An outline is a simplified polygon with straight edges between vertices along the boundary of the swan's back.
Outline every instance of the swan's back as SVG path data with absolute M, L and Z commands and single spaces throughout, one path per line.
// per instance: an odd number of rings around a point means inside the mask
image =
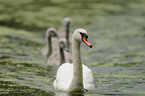
M 67 63 L 65 63 L 61 65 L 58 70 L 56 75 L 56 79 L 53 84 L 54 84 L 55 89 L 60 90 L 66 91 L 68 88 L 72 80 L 73 76 L 73 64 Z M 83 66 L 83 80 L 84 88 L 88 90 L 93 90 L 95 89 L 94 82 L 94 78 L 93 78 L 91 70 L 86 66 L 85 65 L 81 65 Z

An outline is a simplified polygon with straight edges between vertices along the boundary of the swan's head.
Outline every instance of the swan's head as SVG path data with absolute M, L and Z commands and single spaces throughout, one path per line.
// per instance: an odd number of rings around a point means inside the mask
M 76 41 L 77 39 L 77 42 L 81 42 L 79 43 L 83 42 L 88 46 L 91 48 L 92 48 L 92 44 L 90 43 L 88 39 L 88 35 L 86 31 L 87 30 L 81 29 L 76 29 L 74 33 L 73 32 L 73 37 Z
M 49 37 L 55 37 L 59 39 L 59 36 L 58 36 L 55 28 L 48 28 L 47 33 L 46 31 L 46 35 L 47 39 Z
M 67 40 L 65 39 L 59 39 L 59 47 L 66 51 L 67 52 L 69 52 L 69 49 L 67 47 Z
M 64 26 L 69 25 L 70 25 L 71 21 L 71 18 L 67 17 L 65 18 L 64 18 L 63 22 Z

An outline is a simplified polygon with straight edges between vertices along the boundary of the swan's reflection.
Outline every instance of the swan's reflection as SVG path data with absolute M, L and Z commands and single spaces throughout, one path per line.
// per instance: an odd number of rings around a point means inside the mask
M 55 96 L 94 96 L 94 94 L 81 93 L 71 93 L 59 92 L 55 92 Z M 95 96 L 98 96 L 96 93 Z
M 84 95 L 84 93 L 69 93 L 59 92 L 55 92 L 55 96 L 87 96 L 89 95 Z

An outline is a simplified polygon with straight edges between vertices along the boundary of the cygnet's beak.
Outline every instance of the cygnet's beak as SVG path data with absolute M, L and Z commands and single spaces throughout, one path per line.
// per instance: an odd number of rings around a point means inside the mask
M 56 37 L 57 39 L 61 39 L 60 38 L 57 34 Z
M 64 47 L 64 50 L 67 52 L 69 52 L 69 49 L 66 47 Z

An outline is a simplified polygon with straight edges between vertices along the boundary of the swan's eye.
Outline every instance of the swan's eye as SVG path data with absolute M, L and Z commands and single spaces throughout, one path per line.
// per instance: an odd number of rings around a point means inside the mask
M 84 38 L 85 36 L 87 42 L 88 35 L 85 33 L 80 32 L 82 38 Z
M 85 38 L 87 42 L 88 40 L 87 36 L 86 38 Z
M 86 38 L 88 38 L 88 35 L 86 35 Z

